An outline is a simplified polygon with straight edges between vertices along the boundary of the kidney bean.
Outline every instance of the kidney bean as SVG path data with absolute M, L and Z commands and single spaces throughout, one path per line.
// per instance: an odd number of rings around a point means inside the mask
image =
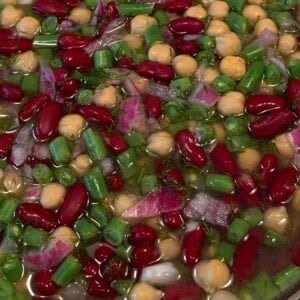
M 251 134 L 256 138 L 271 138 L 278 134 L 282 133 L 286 130 L 292 125 L 295 120 L 295 115 L 290 110 L 286 109 L 282 109 L 271 112 L 265 116 L 257 120 L 250 123 L 249 128 Z
M 36 272 L 34 276 L 33 277 L 33 285 L 36 290 L 37 290 L 38 294 L 42 294 L 44 296 L 51 296 L 55 294 L 58 291 L 59 287 L 56 283 L 51 280 L 53 273 L 54 275 L 54 270 L 50 269 L 51 270 L 43 270 Z
M 94 255 L 96 260 L 100 263 L 104 262 L 105 261 L 114 256 L 114 250 L 110 245 L 106 244 L 100 244 L 100 245 L 96 250 Z
M 40 204 L 36 203 L 32 203 L 26 202 L 27 203 L 23 203 L 17 208 L 16 213 L 17 217 L 19 218 L 22 223 L 41 229 L 42 229 L 48 232 L 51 231 L 56 228 L 58 224 L 57 220 L 57 216 L 56 213 L 51 210 L 43 208 Z
M 0 45 L 0 53 L 6 55 L 13 55 L 19 53 L 25 52 L 31 50 L 32 50 L 32 40 L 27 39 L 23 38 L 17 38 L 13 39 L 10 39 L 5 41 L 5 43 L 1 42 Z
M 174 186 L 174 185 L 179 188 L 181 188 L 185 186 L 185 184 L 183 176 L 180 169 L 177 167 L 172 167 L 172 168 L 165 170 L 161 173 L 163 181 L 168 184 Z
M 60 56 L 65 66 L 71 69 L 77 69 L 84 72 L 88 71 L 92 66 L 92 60 L 90 56 L 82 49 L 72 49 L 70 50 L 66 50 L 60 51 Z
M 202 227 L 198 227 L 198 228 L 192 231 L 186 233 L 183 238 L 182 245 L 181 255 L 184 263 L 185 264 L 190 267 L 194 267 L 199 261 L 200 260 L 201 250 L 204 242 L 205 232 L 203 228 Z
M 125 260 L 122 259 L 116 256 L 115 256 L 106 261 L 101 264 L 101 273 L 102 277 L 111 282 L 115 280 L 120 280 L 125 279 L 128 277 L 129 273 L 129 267 Z
M 113 1 L 109 1 L 111 2 L 108 2 L 104 9 L 105 11 L 106 16 L 109 17 L 110 20 L 112 20 L 118 17 L 119 17 L 118 7 L 117 6 L 115 2 Z
M 53 70 L 55 79 L 55 83 L 58 84 L 59 84 L 65 80 L 69 75 L 69 71 L 63 68 L 58 68 Z
M 134 226 L 133 226 L 128 237 L 128 239 L 129 243 L 135 246 L 147 243 L 154 244 L 157 238 L 157 234 L 156 230 L 149 226 L 144 224 L 138 224 Z
M 295 168 L 293 167 L 288 167 L 283 169 L 276 174 L 275 175 L 271 183 L 269 192 L 270 200 L 275 203 L 279 204 L 288 200 L 293 194 L 296 188 L 296 185 L 299 174 Z
M 166 226 L 174 230 L 177 230 L 183 227 L 184 223 L 185 223 L 183 217 L 182 212 L 181 210 L 177 210 L 175 211 L 171 211 L 166 213 L 162 213 L 161 215 L 162 221 L 164 224 Z
M 165 10 L 172 13 L 180 13 L 180 14 L 189 7 L 192 6 L 192 1 L 190 0 L 172 0 L 174 1 L 167 2 L 164 7 L 164 11 Z
M 214 165 L 218 171 L 228 174 L 234 177 L 234 176 L 238 175 L 238 168 L 234 158 L 230 152 L 227 148 L 225 144 L 219 143 L 218 143 L 210 153 L 210 157 Z
M 16 37 L 17 35 L 15 31 L 10 29 L 0 29 L 0 40 L 1 42 L 4 41 L 6 42 L 8 39 L 12 39 Z
M 148 265 L 152 264 L 158 260 L 159 258 L 159 252 L 155 246 L 151 244 L 142 244 L 144 245 L 139 245 L 134 247 L 131 254 L 131 262 L 134 267 L 140 270 L 144 267 Z
M 101 135 L 107 147 L 112 151 L 116 153 L 120 153 L 124 152 L 127 148 L 127 143 L 122 136 L 118 133 L 114 131 L 102 130 L 101 133 Z
M 300 100 L 300 80 L 296 79 L 291 79 L 288 84 L 287 87 L 286 94 L 288 102 L 288 103 L 291 107 L 295 101 L 297 101 L 296 102 Z
M 122 177 L 120 173 L 116 171 L 114 171 L 106 175 L 106 180 L 109 190 L 114 191 L 121 191 L 124 185 L 124 183 Z
M 0 84 L 0 94 L 1 99 L 12 102 L 20 102 L 23 100 L 24 94 L 22 90 L 20 85 L 12 83 L 5 82 Z
M 60 47 L 65 50 L 83 48 L 90 44 L 94 39 L 90 37 L 83 36 L 72 32 L 68 32 L 61 35 L 60 36 L 58 42 Z
M 272 153 L 266 153 L 262 158 L 260 162 L 258 167 L 258 171 L 260 176 L 260 184 L 264 186 L 269 186 L 270 183 L 274 176 L 277 171 L 278 167 L 278 160 L 276 155 Z
M 64 0 L 63 2 L 69 7 L 74 8 L 78 6 L 79 6 L 80 2 L 80 0 Z
M 111 299 L 116 296 L 116 291 L 111 287 L 109 282 L 105 281 L 106 280 L 99 277 L 101 276 L 95 276 L 88 279 L 88 285 L 87 290 L 88 294 L 93 295 L 91 296 L 99 297 L 107 299 Z
M 193 56 L 197 54 L 198 53 L 200 49 L 198 45 L 195 41 L 185 40 L 179 40 L 176 44 L 175 46 L 178 53 L 181 54 L 185 54 Z
M 43 16 L 52 15 L 59 17 L 64 17 L 68 14 L 69 10 L 67 6 L 63 3 L 55 0 L 37 0 L 33 2 L 32 7 L 36 12 L 37 13 Z
M 70 226 L 74 224 L 78 218 L 83 212 L 88 202 L 88 192 L 85 186 L 81 183 L 77 183 L 71 187 L 67 193 L 64 199 L 62 204 L 59 209 L 58 214 L 58 220 L 61 225 L 63 225 Z
M 0 157 L 3 157 L 7 155 L 7 154 L 10 150 L 14 141 L 14 139 L 15 135 L 12 133 L 5 133 L 0 135 Z
M 63 108 L 61 104 L 56 102 L 51 101 L 41 108 L 36 118 L 34 131 L 36 136 L 38 140 L 44 141 L 48 140 L 55 136 L 57 132 L 58 123 L 63 113 Z
M 99 273 L 99 264 L 93 259 L 88 257 L 87 253 L 80 253 L 78 258 L 82 266 L 82 273 L 88 277 L 90 277 L 97 276 Z
M 161 101 L 158 97 L 151 95 L 146 95 L 144 99 L 144 103 L 147 115 L 150 117 L 158 118 L 161 114 Z
M 121 68 L 130 69 L 134 69 L 133 62 L 133 61 L 130 57 L 126 56 L 121 57 L 118 61 L 117 60 L 116 67 Z
M 75 79 L 66 79 L 61 85 L 59 89 L 60 95 L 65 99 L 72 99 L 76 94 L 80 87 L 80 86 L 79 82 Z
M 36 115 L 42 107 L 48 103 L 51 99 L 48 95 L 42 94 L 36 94 L 38 95 L 33 96 L 30 98 L 28 100 L 22 107 L 18 114 L 19 120 L 23 122 L 27 121 Z
M 189 131 L 185 129 L 183 129 L 177 133 L 175 138 L 176 146 L 181 154 L 184 158 L 186 160 L 192 164 L 200 168 L 204 167 L 207 163 L 207 158 L 205 153 L 203 149 L 198 145 L 197 144 L 196 139 L 193 134 Z
M 136 72 L 141 76 L 145 77 L 149 79 L 153 79 L 159 81 L 169 81 L 174 77 L 174 73 L 173 69 L 169 66 L 157 62 L 146 61 L 139 63 L 136 67 Z
M 82 115 L 85 119 L 96 122 L 102 125 L 109 126 L 113 124 L 114 120 L 112 114 L 105 108 L 94 105 L 80 105 L 78 106 L 77 107 L 77 112 Z
M 204 29 L 205 26 L 204 23 L 196 18 L 192 17 L 180 17 L 182 18 L 177 18 L 172 20 L 168 25 L 168 29 L 169 28 L 171 32 L 181 35 L 186 34 L 197 34 L 201 33 Z

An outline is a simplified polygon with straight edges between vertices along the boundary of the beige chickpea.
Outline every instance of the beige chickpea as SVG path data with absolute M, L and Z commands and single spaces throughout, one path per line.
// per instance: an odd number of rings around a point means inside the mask
M 76 176 L 81 177 L 87 174 L 92 164 L 92 162 L 90 158 L 87 154 L 80 154 L 80 155 L 75 158 L 75 159 L 71 161 L 70 166 L 76 175 Z
M 128 298 L 130 300 L 158 300 L 162 299 L 163 295 L 163 292 L 157 289 L 146 283 L 142 282 L 135 284 L 130 291 Z
M 266 12 L 261 6 L 257 5 L 246 5 L 243 10 L 242 13 L 247 19 L 250 25 L 255 25 L 257 21 L 267 18 L 267 14 Z
M 289 220 L 288 214 L 286 208 L 283 206 L 279 206 L 275 207 L 272 207 L 267 209 L 264 214 L 264 219 L 263 224 L 265 228 L 271 229 L 281 234 L 285 233 Z
M 69 227 L 65 226 L 61 226 L 54 230 L 50 237 L 55 240 L 56 239 L 62 239 L 62 240 L 71 242 L 71 243 L 74 247 L 78 240 L 78 238 L 75 232 Z
M 126 34 L 122 39 L 128 46 L 130 50 L 136 50 L 141 48 L 143 44 L 143 38 L 132 34 Z
M 280 134 L 282 135 L 278 135 L 274 140 L 274 142 L 278 151 L 280 155 L 284 158 L 290 159 L 294 157 L 295 151 L 285 134 Z
M 289 61 L 294 60 L 300 60 L 300 51 L 295 51 L 295 52 L 290 55 L 289 55 L 288 59 Z
M 238 36 L 234 33 L 230 31 L 216 37 L 216 50 L 219 55 L 223 57 L 232 55 L 236 55 L 240 52 L 241 48 L 241 42 Z
M 174 234 L 169 238 L 162 239 L 158 241 L 158 248 L 160 255 L 160 256 L 163 261 L 167 261 L 175 259 L 180 256 L 181 250 L 181 245 L 179 240 Z
M 55 209 L 59 207 L 63 201 L 63 199 L 66 193 L 66 189 L 62 184 L 56 183 L 49 183 L 42 187 L 40 198 L 40 202 L 43 207 L 47 209 Z
M 218 20 L 211 20 L 208 25 L 207 29 L 206 30 L 206 34 L 209 35 L 216 37 L 225 34 L 225 33 L 230 31 L 230 29 L 228 25 L 224 21 Z
M 31 39 L 38 33 L 40 27 L 40 23 L 39 20 L 33 17 L 29 16 L 24 16 L 16 25 L 16 29 L 18 36 L 26 38 Z
M 144 89 L 147 83 L 148 83 L 148 79 L 143 77 L 138 77 L 134 80 L 134 84 L 137 90 L 141 93 L 145 92 L 144 91 Z
M 0 0 L 0 5 L 17 5 L 19 4 L 19 0 Z M 22 0 L 21 1 L 22 3 Z
M 121 100 L 121 96 L 118 90 L 115 86 L 111 85 L 108 86 L 100 90 L 97 90 L 94 95 L 93 97 L 93 101 L 97 106 L 101 106 L 109 109 L 113 107 Z
M 32 73 L 36 71 L 38 67 L 39 64 L 38 57 L 32 50 L 26 52 L 16 55 L 16 56 L 15 60 L 12 66 L 13 70 L 25 73 Z
M 231 91 L 227 93 L 220 97 L 217 103 L 217 108 L 220 114 L 225 115 L 223 116 L 237 115 L 242 114 L 244 111 L 245 97 L 242 93 L 235 91 Z
M 151 217 L 144 220 L 144 223 L 149 226 L 158 231 L 161 229 L 162 222 L 160 217 L 158 216 L 153 216 L 155 217 Z
M 215 244 L 210 244 L 206 246 L 205 246 L 201 254 L 202 259 L 213 259 L 216 255 L 218 250 L 218 246 Z
M 0 182 L 4 176 L 4 172 L 1 168 L 0 171 Z
M 201 81 L 208 84 L 211 84 L 220 74 L 218 70 L 218 69 L 210 67 L 209 67 L 202 70 L 201 75 Z
M 22 179 L 19 173 L 15 171 L 11 171 L 11 172 L 4 173 L 4 175 L 2 179 L 2 183 L 5 191 L 8 193 L 12 194 L 17 195 L 21 192 L 23 188 L 23 184 Z
M 266 29 L 267 29 L 275 34 L 278 34 L 278 29 L 274 21 L 270 19 L 266 18 L 266 19 L 259 20 L 255 25 L 254 30 L 255 35 L 258 36 Z
M 177 55 L 173 60 L 172 65 L 175 71 L 179 76 L 188 77 L 194 75 L 198 67 L 198 63 L 197 63 L 196 59 L 188 55 Z
M 201 4 L 205 7 L 207 7 L 216 0 L 200 0 Z
M 156 19 L 150 16 L 144 15 L 139 15 L 132 18 L 130 25 L 131 30 L 131 34 L 141 36 L 143 36 L 147 28 L 152 25 L 156 25 L 157 23 Z
M 212 126 L 214 129 L 215 133 L 215 137 L 216 141 L 220 143 L 223 142 L 224 142 L 226 135 L 225 128 L 223 124 L 224 123 L 218 122 L 216 122 L 212 124 Z
M 221 261 L 217 259 L 211 259 L 213 260 L 199 262 L 193 269 L 193 277 L 195 282 L 208 293 L 212 293 L 217 290 L 224 286 L 225 284 L 229 282 L 230 278 L 230 271 L 227 265 Z
M 154 44 L 153 47 L 152 45 L 148 51 L 148 58 L 150 61 L 157 62 L 168 65 L 169 64 L 171 63 L 175 55 L 175 52 L 173 48 L 168 44 L 162 43 L 164 44 Z
M 113 198 L 112 208 L 114 212 L 115 215 L 120 216 L 127 210 L 133 206 L 137 202 L 139 198 L 136 194 L 130 193 L 121 193 L 117 195 L 116 195 L 114 199 Z
M 79 138 L 81 134 L 85 127 L 86 123 L 85 119 L 80 115 L 78 114 L 68 114 L 60 119 L 58 125 L 58 132 L 63 136 L 70 140 L 75 140 Z
M 6 5 L 3 9 L 0 15 L 0 26 L 4 28 L 9 28 L 15 26 L 23 16 L 23 12 L 22 9 L 17 8 L 11 5 Z
M 210 300 L 238 300 L 237 296 L 236 296 L 230 292 L 225 290 L 220 290 L 222 291 L 218 291 L 212 294 Z
M 70 11 L 69 20 L 70 20 L 75 23 L 80 25 L 84 25 L 88 24 L 91 18 L 92 14 L 91 10 L 87 8 L 83 7 L 77 7 L 73 9 L 72 9 L 71 13 Z
M 221 19 L 219 20 L 225 19 L 228 15 L 230 7 L 225 1 L 222 1 L 218 0 L 211 3 L 208 8 L 208 15 L 216 19 Z
M 237 158 L 237 163 L 241 170 L 250 172 L 254 172 L 257 168 L 261 159 L 261 155 L 260 152 L 255 149 L 251 148 L 245 148 L 242 152 L 238 153 Z
M 149 152 L 159 156 L 166 156 L 170 154 L 174 149 L 175 145 L 175 143 L 174 139 L 172 135 L 166 131 L 158 131 L 153 133 L 148 137 L 147 144 L 147 149 Z
M 293 208 L 296 212 L 300 212 L 300 188 L 297 188 L 294 193 L 293 195 L 292 202 L 292 206 Z
M 225 56 L 221 61 L 219 67 L 221 73 L 233 79 L 238 81 L 239 80 L 245 75 L 246 71 L 246 63 L 243 58 L 242 58 L 238 56 Z
M 247 3 L 257 5 L 262 5 L 268 2 L 268 0 L 247 0 Z
M 295 36 L 287 33 L 285 34 L 280 35 L 277 50 L 282 54 L 286 56 L 289 55 L 295 51 L 296 51 L 297 47 L 297 40 Z
M 184 15 L 186 17 L 193 17 L 198 19 L 201 20 L 207 17 L 207 13 L 206 11 L 200 3 L 199 5 L 193 6 L 190 7 L 185 10 Z

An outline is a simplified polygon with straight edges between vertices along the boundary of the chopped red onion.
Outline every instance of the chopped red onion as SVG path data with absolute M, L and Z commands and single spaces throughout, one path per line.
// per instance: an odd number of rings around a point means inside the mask
M 217 92 L 208 85 L 207 84 L 199 83 L 194 89 L 188 99 L 191 103 L 196 103 L 201 105 L 208 109 L 212 107 L 217 103 L 219 96 Z
M 287 299 L 288 300 L 299 300 L 300 298 L 300 290 L 298 290 L 298 291 Z
M 52 69 L 43 59 L 39 59 L 39 75 L 40 79 L 39 88 L 40 93 L 45 94 L 54 99 L 56 94 L 55 78 L 54 73 Z
M 41 191 L 41 185 L 34 185 L 27 188 L 27 189 L 24 196 L 22 200 L 24 202 L 37 202 L 38 198 L 39 199 Z
M 272 47 L 276 45 L 278 41 L 278 35 L 274 34 L 273 32 L 266 28 L 267 29 L 264 29 L 256 39 L 252 41 L 252 44 L 258 45 L 264 47 Z
M 33 156 L 39 159 L 44 160 L 42 159 L 47 159 L 51 158 L 51 154 L 50 152 L 49 145 L 45 143 L 38 143 L 33 146 L 33 148 L 32 152 Z
M 7 67 L 3 65 L 0 67 L 0 79 L 2 80 L 6 80 L 9 76 L 9 71 Z
M 75 300 L 73 299 L 80 300 L 86 300 L 87 298 L 87 283 L 85 279 L 81 277 L 79 277 L 75 281 L 71 283 L 66 287 L 60 290 L 59 294 L 63 297 L 64 300 Z M 61 296 L 60 299 L 62 299 Z
M 73 22 L 67 19 L 65 20 L 63 20 L 59 25 L 59 32 L 62 33 L 73 31 L 76 29 Z
M 75 143 L 72 154 L 72 159 L 74 159 L 81 154 L 84 153 L 85 149 L 84 143 L 82 139 L 77 139 L 75 142 Z
M 153 81 L 148 81 L 145 86 L 144 88 L 144 92 L 148 94 L 150 94 L 159 98 L 164 101 L 169 101 L 178 98 L 178 95 L 176 91 L 168 86 L 163 85 L 155 82 Z
M 270 54 L 274 52 L 270 52 L 269 54 L 268 52 L 268 60 L 278 67 L 278 68 L 282 75 L 286 78 L 290 77 L 289 76 L 286 66 L 283 60 L 273 54 L 274 55 Z
M 193 220 L 189 220 L 185 225 L 185 233 L 193 231 L 199 227 L 199 223 Z
M 132 96 L 139 96 L 140 94 L 135 85 L 133 81 L 129 76 L 125 76 L 124 81 L 124 88 L 129 95 Z
M 184 40 L 191 41 L 197 40 L 201 35 L 202 34 L 185 34 L 183 37 Z
M 90 21 L 90 25 L 92 26 L 96 26 L 98 21 L 98 18 L 102 17 L 102 16 L 104 12 L 104 2 L 103 0 L 99 0 L 95 9 L 92 17 Z
M 147 122 L 150 132 L 153 132 L 161 129 L 161 127 L 159 121 L 155 118 L 151 117 L 147 119 Z
M 172 32 L 170 31 L 168 27 L 164 27 L 162 30 L 162 34 L 165 41 L 169 43 L 173 42 L 174 40 L 174 36 Z
M 293 164 L 299 171 L 300 169 L 300 152 L 297 152 L 294 157 Z
M 105 176 L 115 170 L 114 169 L 113 159 L 109 158 L 106 158 L 101 161 L 101 163 L 102 171 Z
M 25 163 L 22 168 L 23 173 L 26 178 L 27 176 L 27 179 L 31 179 L 32 177 L 32 166 L 31 168 L 30 164 Z
M 290 143 L 291 143 L 295 150 L 299 149 L 300 147 L 300 127 L 298 127 L 294 129 L 287 134 L 287 137 Z

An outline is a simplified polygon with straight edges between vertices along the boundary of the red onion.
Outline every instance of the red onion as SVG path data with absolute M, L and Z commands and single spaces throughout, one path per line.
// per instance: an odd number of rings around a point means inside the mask
M 60 23 L 59 28 L 59 32 L 62 33 L 73 31 L 75 30 L 74 23 L 72 21 L 68 20 L 64 20 Z
M 9 76 L 9 71 L 6 66 L 2 65 L 0 68 L 0 79 L 2 80 L 6 80 Z
M 196 40 L 202 35 L 198 34 L 185 34 L 183 37 L 184 40 L 191 41 Z
M 39 59 L 39 70 L 40 84 L 39 89 L 40 93 L 45 94 L 54 99 L 56 94 L 55 79 L 54 73 L 52 69 L 43 59 Z
M 48 144 L 44 143 L 37 143 L 39 144 L 35 144 L 33 147 L 32 153 L 34 157 L 35 157 L 42 160 L 45 159 L 50 159 L 51 157 L 50 149 L 49 148 Z
M 192 92 L 188 99 L 191 103 L 196 103 L 201 105 L 208 109 L 214 106 L 217 102 L 219 97 L 218 93 L 209 86 L 210 85 L 199 83 L 196 87 Z
M 178 95 L 176 91 L 168 86 L 157 83 L 153 81 L 148 81 L 145 86 L 144 88 L 144 92 L 147 94 L 150 94 L 159 98 L 165 101 L 174 100 L 172 99 L 178 98 Z
M 127 93 L 131 96 L 139 96 L 140 94 L 135 85 L 132 79 L 128 76 L 127 75 L 124 79 L 124 87 Z
M 96 26 L 97 24 L 98 18 L 102 17 L 104 10 L 104 2 L 103 0 L 99 0 L 97 5 L 95 9 L 92 17 L 90 21 L 90 25 L 92 26 Z
M 113 171 L 114 171 L 113 159 L 109 158 L 106 158 L 101 161 L 101 163 L 102 171 L 104 176 L 105 176 Z
M 162 31 L 162 33 L 163 37 L 166 42 L 170 43 L 174 41 L 174 36 L 172 32 L 170 31 L 168 27 L 164 27 Z
M 70 300 L 75 300 L 73 299 L 80 300 L 86 300 L 87 298 L 87 284 L 85 279 L 81 277 L 82 278 L 77 278 L 76 281 L 75 281 L 71 283 L 66 287 L 61 290 L 60 291 L 59 295 L 63 297 L 64 298 L 59 297 L 59 299 Z
M 287 134 L 287 137 L 290 143 L 291 143 L 295 150 L 299 149 L 300 147 L 300 127 L 298 127 L 294 129 Z
M 85 151 L 85 147 L 82 139 L 77 139 L 75 142 L 75 143 L 72 154 L 72 159 L 74 159 Z
M 264 29 L 256 39 L 252 41 L 252 44 L 259 45 L 263 47 L 272 47 L 276 45 L 278 41 L 278 36 L 268 29 Z
M 38 198 L 39 199 L 41 191 L 41 185 L 34 185 L 28 188 L 27 189 L 24 196 L 22 200 L 24 202 L 37 202 Z
M 153 132 L 161 129 L 161 127 L 159 121 L 155 118 L 151 117 L 147 119 L 147 123 L 150 131 Z
M 278 67 L 279 70 L 285 78 L 288 78 L 289 76 L 286 66 L 283 60 L 278 57 L 275 56 L 270 53 L 268 55 L 268 60 Z

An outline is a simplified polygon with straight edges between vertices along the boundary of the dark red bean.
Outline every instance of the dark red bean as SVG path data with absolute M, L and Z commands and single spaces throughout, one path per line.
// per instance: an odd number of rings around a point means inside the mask
M 22 90 L 20 85 L 12 83 L 5 82 L 0 84 L 0 91 L 1 99 L 12 102 L 20 102 L 23 100 L 24 94 Z
M 247 98 L 245 105 L 245 110 L 249 113 L 256 115 L 261 115 L 259 114 L 267 113 L 274 110 L 281 109 L 286 107 L 286 101 L 282 97 L 274 95 L 252 95 Z
M 174 73 L 173 69 L 169 66 L 157 62 L 146 61 L 139 63 L 136 67 L 136 72 L 141 76 L 145 77 L 149 79 L 153 79 L 159 81 L 169 81 L 174 77 Z
M 285 131 L 292 125 L 296 118 L 294 114 L 290 110 L 286 109 L 282 109 L 271 112 L 265 116 L 257 120 L 250 123 L 249 128 L 250 132 L 254 138 L 271 138 L 278 134 L 279 134 Z
M 5 43 L 8 39 L 12 39 L 16 37 L 17 36 L 16 31 L 9 29 L 0 29 L 0 40 L 1 42 L 5 41 Z
M 183 35 L 184 34 L 197 34 L 201 33 L 204 29 L 205 26 L 203 22 L 196 18 L 192 17 L 183 17 L 174 19 L 169 23 L 168 27 L 172 33 Z
M 268 153 L 264 155 L 261 160 L 258 167 L 258 171 L 260 176 L 260 184 L 263 186 L 269 186 L 270 183 L 274 176 L 277 171 L 278 167 L 278 160 L 276 155 L 272 153 Z
M 79 6 L 80 2 L 80 0 L 64 0 L 63 2 L 69 7 L 74 8 L 78 6 Z
M 287 99 L 290 106 L 292 106 L 294 103 L 299 101 L 300 99 L 300 80 L 296 79 L 291 79 L 288 84 L 286 92 Z
M 32 8 L 39 14 L 43 16 L 52 15 L 59 17 L 65 17 L 68 13 L 68 8 L 64 3 L 54 0 L 37 0 L 32 4 Z
M 90 56 L 82 49 L 70 49 L 72 50 L 68 50 L 60 51 L 60 56 L 64 65 L 69 68 L 72 69 L 76 69 L 85 72 L 89 70 L 92 66 L 92 60 Z
M 158 97 L 151 95 L 146 95 L 144 99 L 144 103 L 147 115 L 150 117 L 159 118 L 161 114 L 161 101 Z
M 163 289 L 164 295 L 164 300 L 185 300 L 183 299 L 190 300 L 196 300 L 203 299 L 205 293 L 203 289 L 199 287 L 196 283 L 192 282 L 179 282 L 167 286 Z
M 5 157 L 7 155 L 11 148 L 14 141 L 15 135 L 12 133 L 5 133 L 0 135 L 0 157 Z
M 33 96 L 24 104 L 19 112 L 18 116 L 20 121 L 24 122 L 27 121 L 36 115 L 42 107 L 48 103 L 51 99 L 48 95 L 42 94 L 38 94 L 34 96 Z
M 56 102 L 49 102 L 40 110 L 36 118 L 34 131 L 36 136 L 38 140 L 44 141 L 48 140 L 56 135 L 57 131 L 58 123 L 63 113 L 63 108 L 61 104 Z
M 101 273 L 102 277 L 111 282 L 115 280 L 122 280 L 127 278 L 129 274 L 129 267 L 125 260 L 122 259 L 116 256 L 115 256 L 101 264 Z
M 198 227 L 198 228 L 192 231 L 186 233 L 183 238 L 181 254 L 183 262 L 189 267 L 193 267 L 199 262 L 201 254 L 201 250 L 204 242 L 205 232 L 203 228 L 202 227 Z
M 120 153 L 124 152 L 127 148 L 127 143 L 123 137 L 122 135 L 115 131 L 102 130 L 101 133 L 101 135 L 106 145 L 109 149 L 115 153 Z
M 106 180 L 109 190 L 114 191 L 120 191 L 123 189 L 124 183 L 122 177 L 120 173 L 116 171 L 114 171 L 106 175 Z
M 45 296 L 50 296 L 54 295 L 58 291 L 59 287 L 51 278 L 54 273 L 54 270 L 49 269 L 51 270 L 42 270 L 35 273 L 33 277 L 33 285 L 37 292 L 42 295 Z
M 198 53 L 200 49 L 198 45 L 195 41 L 183 40 L 178 40 L 180 41 L 176 42 L 176 49 L 179 54 L 185 54 L 193 56 L 197 54 Z
M 114 251 L 112 247 L 106 244 L 101 244 L 96 250 L 94 255 L 96 260 L 100 263 L 104 262 L 105 261 L 114 256 Z
M 300 243 L 298 242 L 297 242 L 293 249 L 292 256 L 293 263 L 298 266 L 300 266 Z
M 80 83 L 75 79 L 66 79 L 61 85 L 59 89 L 60 95 L 65 99 L 73 99 L 80 87 Z
M 77 112 L 81 115 L 87 120 L 99 123 L 101 125 L 109 126 L 113 124 L 114 120 L 112 115 L 108 109 L 94 105 L 80 105 L 78 106 L 77 107 Z
M 99 277 L 101 276 L 95 276 L 88 279 L 88 286 L 87 290 L 88 294 L 93 295 L 91 296 L 99 297 L 107 299 L 111 299 L 116 296 L 116 293 L 114 289 L 112 288 L 111 287 L 109 282 L 105 281 L 106 280 Z
M 87 277 L 91 277 L 99 275 L 99 266 L 97 262 L 94 259 L 86 257 L 83 259 L 79 258 L 80 262 L 82 265 L 82 273 L 86 275 Z
M 36 203 L 32 203 L 26 202 L 28 203 L 23 203 L 17 208 L 16 213 L 21 222 L 25 224 L 30 225 L 37 228 L 42 229 L 49 232 L 56 228 L 58 224 L 57 219 L 57 215 L 51 210 L 43 208 L 40 204 Z
M 174 187 L 181 188 L 185 186 L 185 184 L 183 176 L 180 169 L 177 167 L 173 167 L 173 168 L 165 170 L 164 169 L 163 173 L 159 175 L 161 175 L 164 182 Z
M 81 183 L 77 183 L 71 187 L 64 198 L 63 202 L 59 209 L 58 214 L 58 220 L 61 225 L 63 225 L 70 226 L 74 224 L 78 218 L 84 211 L 88 202 L 88 192 L 85 186 Z
M 159 253 L 157 249 L 154 245 L 150 244 L 143 244 L 145 245 L 140 245 L 133 248 L 131 255 L 131 262 L 133 266 L 134 267 L 140 270 L 144 267 L 151 264 L 155 262 L 159 259 Z
M 121 57 L 118 61 L 117 60 L 116 67 L 121 68 L 130 69 L 134 69 L 133 62 L 133 61 L 130 57 L 126 56 Z
M 116 18 L 119 17 L 118 6 L 117 8 L 116 2 L 112 1 L 110 1 L 110 3 L 109 1 L 105 7 L 105 12 L 106 16 L 108 16 L 111 20 Z
M 188 7 L 192 6 L 192 0 L 172 0 L 174 1 L 167 2 L 164 7 L 164 11 L 165 10 L 172 13 L 180 13 L 180 14 L 184 12 Z
M 65 50 L 74 49 L 84 48 L 92 42 L 95 40 L 93 38 L 80 35 L 70 32 L 69 32 L 61 34 L 58 42 L 60 47 Z
M 59 84 L 65 80 L 69 75 L 69 71 L 63 68 L 59 68 L 52 71 L 54 72 L 55 82 L 57 84 Z
M 157 238 L 157 234 L 156 230 L 149 226 L 144 224 L 138 224 L 134 226 L 133 226 L 128 237 L 128 242 L 135 246 L 147 243 L 154 244 Z
M 296 185 L 299 174 L 295 168 L 291 167 L 287 167 L 278 172 L 274 177 L 274 178 L 271 183 L 270 188 L 270 200 L 275 203 L 278 204 L 282 203 L 288 200 L 293 194 L 296 188 Z
M 175 211 L 173 211 L 161 214 L 162 221 L 164 224 L 166 226 L 174 230 L 177 230 L 183 227 L 185 222 L 184 221 L 183 216 L 181 211 L 177 210 Z
M 31 50 L 32 50 L 32 40 L 27 39 L 23 38 L 17 38 L 13 39 L 7 40 L 6 41 L 5 43 L 1 42 L 0 45 L 0 53 L 6 55 L 13 55 L 19 53 L 25 52 Z

